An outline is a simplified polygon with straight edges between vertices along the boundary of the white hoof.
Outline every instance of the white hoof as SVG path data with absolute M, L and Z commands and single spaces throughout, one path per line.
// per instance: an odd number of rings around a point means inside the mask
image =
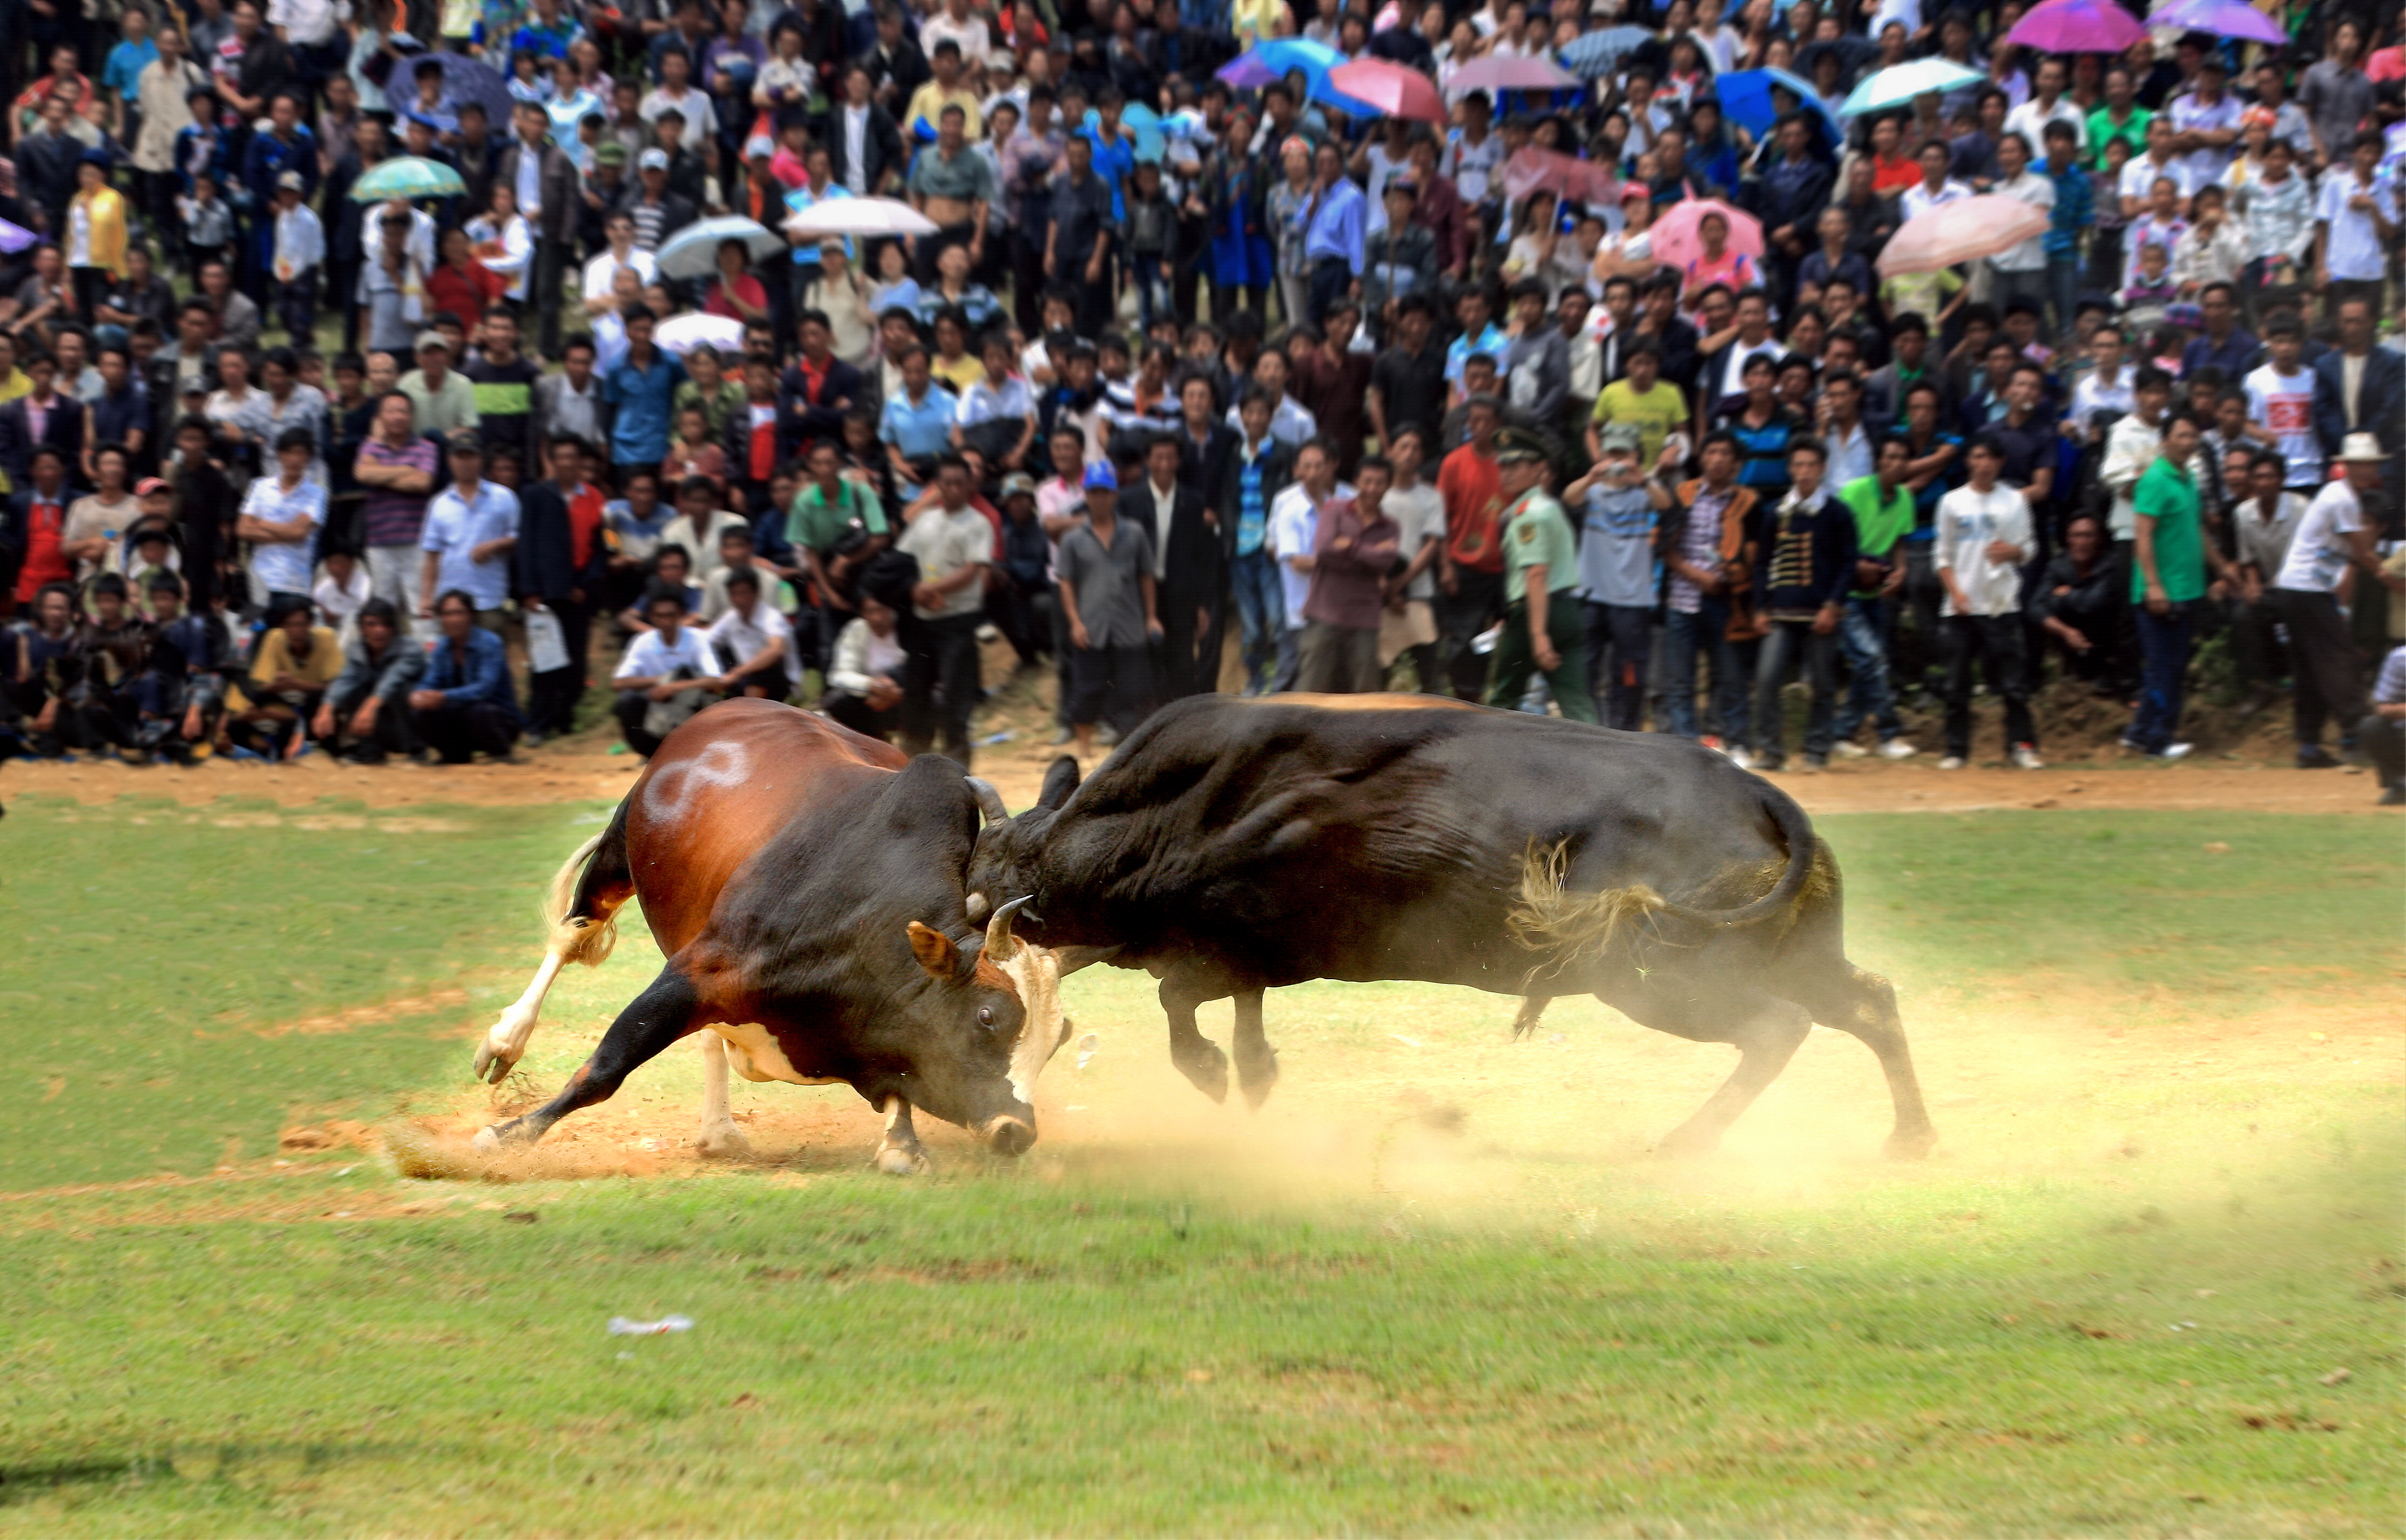
M 492 1153 L 502 1149 L 502 1143 L 497 1125 L 489 1125 L 478 1131 L 472 1140 L 472 1148 L 480 1152 Z
M 480 1044 L 474 1055 L 474 1071 L 476 1079 L 485 1083 L 498 1084 L 507 1077 L 518 1060 L 520 1053 L 497 1032 Z
M 877 1151 L 872 1164 L 878 1171 L 892 1176 L 904 1177 L 926 1173 L 931 1166 L 923 1151 L 885 1145 Z
M 740 1159 L 748 1157 L 753 1151 L 748 1139 L 739 1129 L 730 1125 L 724 1128 L 701 1131 L 692 1141 L 692 1147 L 702 1159 Z

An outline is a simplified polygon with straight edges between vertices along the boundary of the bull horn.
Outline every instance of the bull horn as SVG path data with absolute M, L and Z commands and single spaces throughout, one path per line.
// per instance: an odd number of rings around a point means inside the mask
M 998 790 L 986 780 L 968 775 L 965 779 L 976 800 L 982 814 L 988 823 L 998 823 L 1009 819 L 1007 808 Z
M 1029 895 L 1009 901 L 997 909 L 987 925 L 984 952 L 986 957 L 999 963 L 1009 960 L 1016 952 L 1017 944 L 1012 934 L 1012 925 L 1016 912 L 1031 902 L 1033 895 Z

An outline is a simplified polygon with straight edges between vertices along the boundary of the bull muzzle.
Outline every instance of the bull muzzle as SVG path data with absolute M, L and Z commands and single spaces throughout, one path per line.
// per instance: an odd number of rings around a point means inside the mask
M 992 1152 L 1006 1157 L 1014 1157 L 1023 1153 L 1036 1142 L 1037 1135 L 1031 1116 L 1027 1118 L 1012 1115 L 998 1116 L 988 1121 L 979 1132 Z

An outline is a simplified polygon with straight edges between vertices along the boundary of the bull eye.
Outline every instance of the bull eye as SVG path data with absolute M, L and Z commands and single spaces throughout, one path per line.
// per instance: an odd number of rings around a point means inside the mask
M 990 1029 L 995 1025 L 995 1013 L 991 1007 L 981 1007 L 978 1011 L 978 1019 L 981 1024 Z

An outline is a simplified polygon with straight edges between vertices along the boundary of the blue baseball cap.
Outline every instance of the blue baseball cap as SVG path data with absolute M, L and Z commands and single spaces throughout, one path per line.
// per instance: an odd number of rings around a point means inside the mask
M 1097 461 L 1086 466 L 1083 474 L 1083 485 L 1085 489 L 1110 489 L 1117 491 L 1119 484 L 1113 467 L 1107 461 Z

